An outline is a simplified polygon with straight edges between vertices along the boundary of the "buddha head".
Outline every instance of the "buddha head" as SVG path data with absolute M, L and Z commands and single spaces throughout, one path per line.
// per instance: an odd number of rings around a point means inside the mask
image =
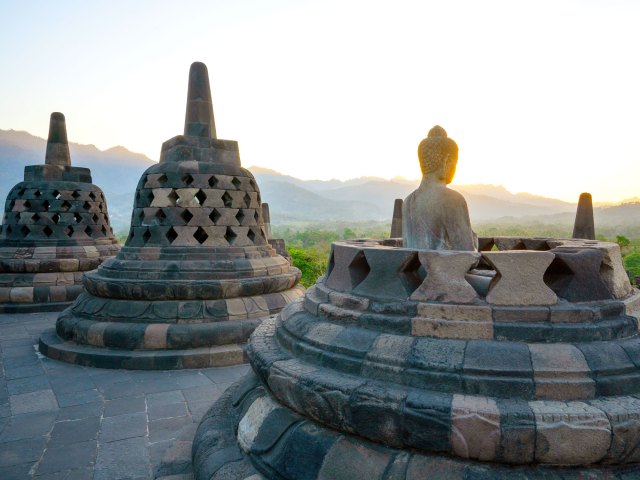
M 423 176 L 427 177 L 431 177 L 446 184 L 451 183 L 455 174 L 458 157 L 458 147 L 454 140 L 448 137 L 446 132 L 441 126 L 435 126 L 429 132 L 427 137 L 420 142 L 418 149 L 418 155 Z

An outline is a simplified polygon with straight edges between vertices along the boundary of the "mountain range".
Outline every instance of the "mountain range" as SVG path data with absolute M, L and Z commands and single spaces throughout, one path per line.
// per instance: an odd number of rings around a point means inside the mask
M 390 221 L 395 198 L 404 198 L 417 187 L 419 181 L 401 178 L 385 179 L 374 177 L 362 177 L 345 181 L 337 180 L 302 180 L 265 168 L 255 166 L 249 168 L 256 178 L 261 191 L 262 199 L 270 204 L 271 219 L 273 224 L 378 221 Z M 140 176 L 154 161 L 144 155 L 132 152 L 121 146 L 102 151 L 94 146 L 69 143 L 73 165 L 91 168 L 94 183 L 106 193 L 111 221 L 117 233 L 127 233 L 135 189 Z M 500 185 L 451 185 L 465 196 L 473 223 L 496 221 L 506 222 L 571 224 L 577 204 L 527 193 L 512 193 Z M 0 199 L 5 199 L 9 189 L 23 178 L 24 166 L 43 163 L 46 140 L 21 131 L 0 130 L 0 167 L 3 173 L 0 177 Z M 595 209 L 596 221 L 609 226 L 622 225 L 640 225 L 640 203 L 635 199 L 621 205 L 599 207 Z

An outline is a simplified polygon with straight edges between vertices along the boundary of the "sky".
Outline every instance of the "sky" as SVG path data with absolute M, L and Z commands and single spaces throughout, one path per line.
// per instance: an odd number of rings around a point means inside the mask
M 66 114 L 69 140 L 105 149 L 119 145 L 157 160 L 162 142 L 182 132 L 189 65 L 196 60 L 208 64 L 218 138 L 238 140 L 243 166 L 257 165 L 305 179 L 346 179 L 363 176 L 420 178 L 416 148 L 432 126 L 441 124 L 461 148 L 455 184 L 501 184 L 514 193 L 524 191 L 575 202 L 582 191 L 592 192 L 595 201 L 616 201 L 640 195 L 640 63 L 638 59 L 640 3 L 634 0 L 482 0 L 426 0 L 220 1 L 18 1 L 0 0 L 0 52 L 0 129 L 24 130 L 46 138 L 50 111 L 60 111 Z

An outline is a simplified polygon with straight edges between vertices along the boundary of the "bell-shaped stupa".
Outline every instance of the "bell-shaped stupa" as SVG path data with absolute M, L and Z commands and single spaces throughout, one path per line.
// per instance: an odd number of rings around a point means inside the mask
M 242 345 L 263 319 L 277 313 L 289 302 L 301 296 L 304 290 L 298 283 L 300 271 L 294 268 L 268 244 L 262 215 L 260 192 L 252 174 L 241 166 L 237 142 L 217 139 L 207 70 L 203 63 L 193 63 L 190 70 L 184 135 L 176 136 L 163 144 L 159 163 L 146 170 L 140 179 L 135 196 L 130 233 L 121 253 L 84 278 L 85 293 L 59 317 L 55 330 L 41 336 L 40 350 L 49 357 L 80 364 L 107 368 L 168 369 L 231 365 L 246 361 Z
M 64 114 L 55 112 L 51 114 L 48 140 L 44 165 L 25 166 L 24 180 L 13 187 L 7 196 L 2 226 L 0 230 L 0 312 L 50 311 L 61 310 L 70 304 L 81 293 L 83 272 L 95 269 L 102 261 L 118 252 L 119 246 L 109 223 L 105 196 L 101 189 L 92 184 L 90 169 L 71 166 Z

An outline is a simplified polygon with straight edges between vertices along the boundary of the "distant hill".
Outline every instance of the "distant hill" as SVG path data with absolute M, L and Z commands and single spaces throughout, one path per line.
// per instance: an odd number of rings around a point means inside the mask
M 389 180 L 376 177 L 362 177 L 345 181 L 337 180 L 303 180 L 262 167 L 255 166 L 248 168 L 255 176 L 260 187 L 263 200 L 269 203 L 273 224 L 328 222 L 390 221 L 395 198 L 404 198 L 418 186 L 418 180 L 408 180 L 400 177 Z M 70 143 L 73 165 L 91 168 L 95 183 L 105 191 L 112 222 L 117 233 L 127 233 L 136 185 L 143 171 L 155 162 L 150 159 L 120 146 L 101 151 L 94 146 Z M 452 185 L 466 197 L 473 223 L 494 222 L 505 224 L 572 224 L 575 213 L 576 204 L 527 193 L 513 194 L 500 185 Z M 2 205 L 10 188 L 22 179 L 24 166 L 43 163 L 47 140 L 20 131 L 0 130 L 0 200 Z M 640 204 L 635 198 L 621 205 L 595 207 L 594 212 L 597 226 L 617 229 L 637 226 L 640 235 Z

